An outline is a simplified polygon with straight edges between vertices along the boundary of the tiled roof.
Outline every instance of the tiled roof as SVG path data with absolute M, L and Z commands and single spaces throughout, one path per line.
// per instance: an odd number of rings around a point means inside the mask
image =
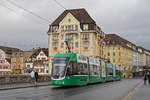
M 108 43 L 107 42 L 109 41 L 109 44 L 118 44 L 128 48 L 127 45 L 127 43 L 129 43 L 135 46 L 136 46 L 136 45 L 125 39 L 115 34 L 106 34 L 105 38 L 106 42 L 107 45 Z M 130 49 L 131 49 L 131 48 L 130 47 Z
M 41 51 L 43 51 L 48 58 L 48 48 L 40 48 L 36 50 L 30 57 L 31 58 L 36 58 Z
M 140 46 L 137 46 L 137 48 L 139 48 L 143 50 L 147 50 L 146 49 Z
M 10 54 L 10 55 L 14 52 L 16 52 L 23 51 L 17 48 L 14 48 L 10 47 L 0 46 L 0 50 L 1 48 L 6 54 Z
M 136 46 L 136 45 L 125 39 L 115 34 L 106 34 L 105 39 L 106 37 L 106 41 L 111 40 L 113 40 L 117 42 L 118 43 L 124 42 L 125 43 L 129 43 L 135 46 Z
M 137 46 L 137 50 L 139 47 L 142 51 L 142 52 L 146 51 L 150 53 L 150 51 L 149 50 L 144 48 L 145 47 Z
M 126 46 L 128 45 L 125 44 L 129 43 L 136 47 L 136 52 L 138 48 L 142 49 L 143 52 L 144 50 L 150 52 L 150 50 L 148 50 L 140 46 L 137 46 L 129 41 L 115 34 L 106 34 L 105 36 L 106 44 L 118 44 L 123 46 L 127 48 L 130 48 Z M 109 43 L 106 42 L 110 41 L 109 42 Z M 130 49 L 132 49 L 131 47 Z M 113 43 L 114 42 L 116 43 Z
M 48 58 L 49 53 L 48 55 L 48 48 L 44 48 L 46 49 L 42 49 L 42 50 L 45 54 Z
M 81 23 L 84 24 L 82 23 L 91 24 L 95 24 L 95 22 L 90 16 L 87 11 L 83 8 L 79 9 L 73 9 L 65 10 L 55 21 L 51 24 L 52 26 L 55 25 L 59 25 L 59 24 L 63 19 L 69 12 Z

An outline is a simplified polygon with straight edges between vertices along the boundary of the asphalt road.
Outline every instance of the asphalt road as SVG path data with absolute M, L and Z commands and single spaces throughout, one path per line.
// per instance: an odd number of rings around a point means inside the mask
M 146 85 L 143 84 L 139 85 L 137 88 L 136 87 L 132 93 L 131 99 L 129 100 L 150 100 L 150 84 L 148 84 Z
M 126 96 L 126 95 L 129 91 L 137 86 L 141 81 L 141 79 L 130 79 L 126 80 L 123 80 L 121 81 L 104 83 L 94 84 L 82 87 L 64 87 L 46 86 L 42 87 L 24 88 L 20 89 L 8 90 L 0 91 L 0 100 L 122 100 L 122 98 Z

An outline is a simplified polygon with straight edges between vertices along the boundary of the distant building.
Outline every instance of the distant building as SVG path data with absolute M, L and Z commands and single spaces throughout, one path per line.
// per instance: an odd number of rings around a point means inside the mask
M 21 52 L 14 52 L 11 57 L 11 70 L 12 74 L 22 74 L 23 70 L 23 51 L 19 51 Z
M 24 74 L 26 70 L 29 70 L 25 68 L 27 68 L 26 65 L 26 61 L 35 51 L 35 49 L 30 50 L 32 51 L 24 51 L 23 54 L 23 61 L 24 65 L 23 66 L 23 74 Z
M 145 49 L 145 48 L 138 46 L 137 46 L 129 41 L 115 34 L 106 34 L 106 54 L 107 52 L 106 58 L 109 59 L 110 62 L 115 65 L 123 67 L 122 68 L 122 74 L 124 78 L 129 78 L 133 76 L 134 77 L 139 76 L 143 76 L 146 70 L 150 69 L 150 51 Z
M 10 47 L 0 46 L 0 75 L 9 75 L 11 72 L 11 56 L 13 52 L 18 52 L 22 50 L 19 49 Z
M 150 50 L 145 50 L 146 58 L 146 64 L 150 69 Z
M 25 72 L 26 74 L 31 72 L 33 70 L 37 71 L 39 74 L 48 74 L 48 69 L 49 71 L 48 64 L 48 49 L 46 48 L 40 48 L 36 50 L 35 51 L 27 60 L 26 58 L 26 63 L 25 70 L 26 68 Z
M 33 52 L 31 51 L 20 51 L 18 52 L 13 52 L 11 58 L 11 63 L 12 61 L 11 66 L 11 70 L 12 74 L 23 74 L 24 72 L 24 68 L 26 59 L 31 56 Z
M 134 76 L 143 76 L 145 72 L 145 69 L 150 68 L 150 63 L 149 65 L 150 61 L 150 52 L 144 48 L 140 46 L 138 46 L 136 47 L 137 51 L 137 62 L 135 63 L 137 63 L 135 68 L 134 69 Z

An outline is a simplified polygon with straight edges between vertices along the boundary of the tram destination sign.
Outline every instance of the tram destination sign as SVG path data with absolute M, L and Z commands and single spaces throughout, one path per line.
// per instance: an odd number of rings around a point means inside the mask
M 83 63 L 87 63 L 87 57 L 79 54 L 77 54 L 77 62 Z
M 100 64 L 99 60 L 91 57 L 89 57 L 89 64 L 94 65 L 100 66 Z

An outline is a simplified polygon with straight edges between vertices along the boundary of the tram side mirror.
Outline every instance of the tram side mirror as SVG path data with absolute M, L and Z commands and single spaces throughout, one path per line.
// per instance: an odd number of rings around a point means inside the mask
M 68 67 L 67 70 L 67 75 L 71 75 L 71 70 L 70 69 L 72 68 Z

